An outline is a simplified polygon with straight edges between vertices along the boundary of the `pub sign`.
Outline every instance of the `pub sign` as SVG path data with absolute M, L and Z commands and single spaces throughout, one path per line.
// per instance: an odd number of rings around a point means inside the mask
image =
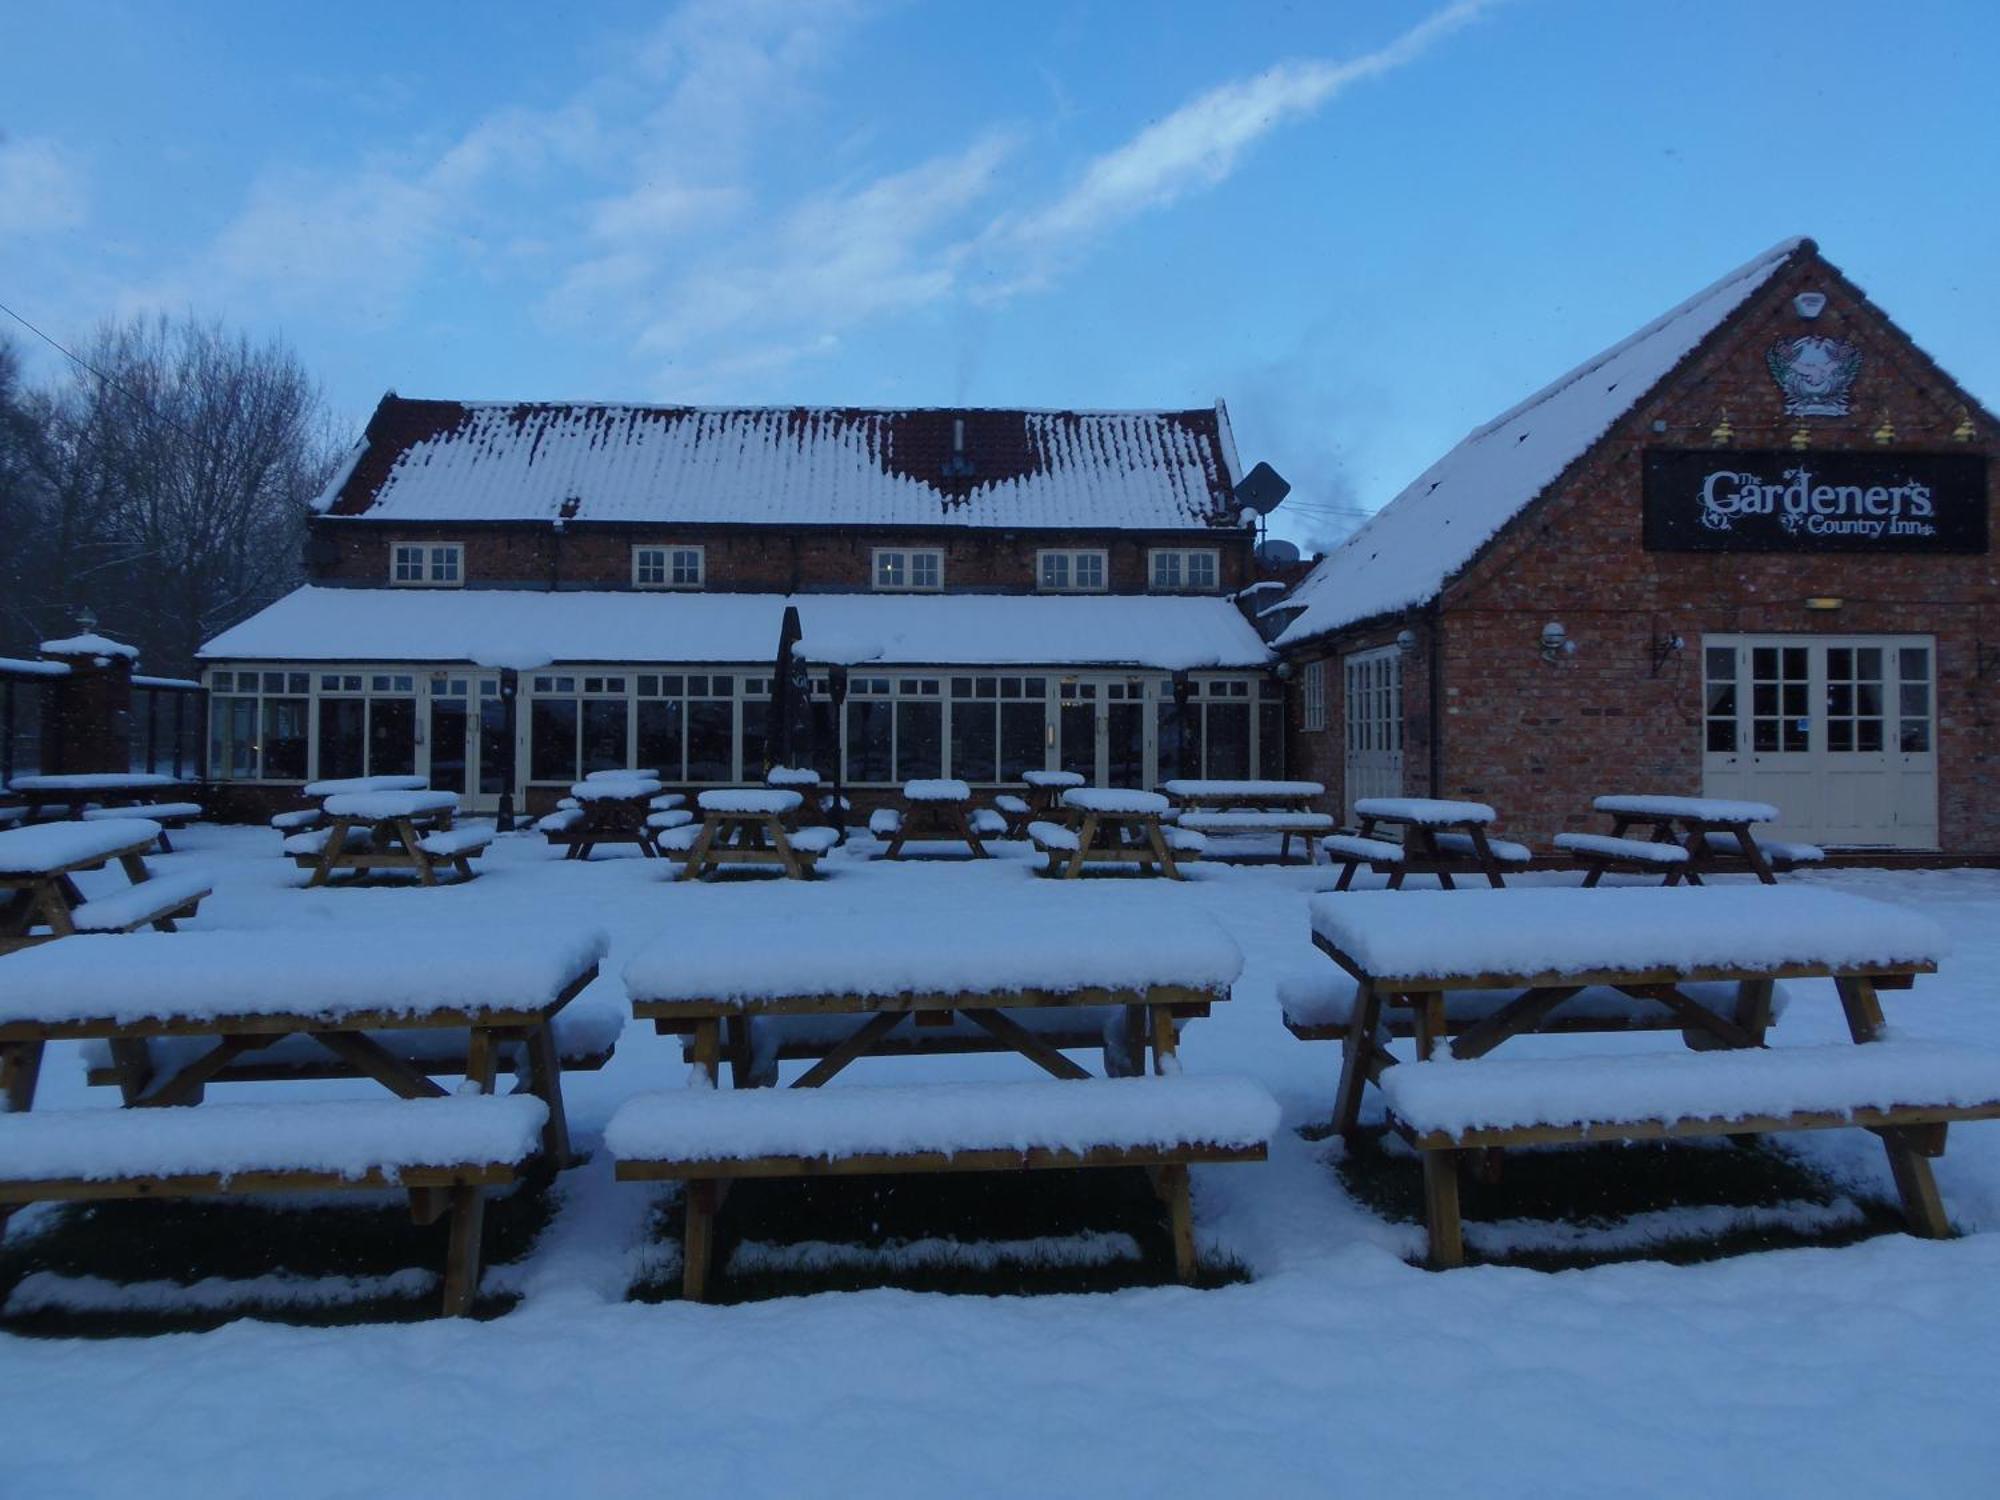
M 1867 553 L 1985 553 L 1988 549 L 1987 460 L 1979 454 L 1654 449 L 1645 454 L 1643 472 L 1644 546 L 1657 552 L 1774 551 Z

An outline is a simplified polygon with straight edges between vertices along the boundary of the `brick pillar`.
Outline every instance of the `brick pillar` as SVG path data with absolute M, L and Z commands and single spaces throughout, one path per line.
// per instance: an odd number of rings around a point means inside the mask
M 100 636 L 85 634 L 69 639 L 42 643 L 41 655 L 70 667 L 69 675 L 51 680 L 44 723 L 44 771 L 51 774 L 121 773 L 130 769 L 132 680 L 137 654 L 130 646 Z

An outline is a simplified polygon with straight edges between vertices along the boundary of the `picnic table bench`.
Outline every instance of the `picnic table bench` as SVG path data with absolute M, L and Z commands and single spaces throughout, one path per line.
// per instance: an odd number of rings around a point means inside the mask
M 0 1206 L 50 1199 L 155 1197 L 244 1192 L 401 1188 L 420 1224 L 451 1216 L 443 1301 L 446 1315 L 468 1312 L 477 1288 L 484 1188 L 514 1181 L 531 1159 L 562 1166 L 571 1156 L 552 1019 L 594 979 L 605 945 L 602 933 L 477 929 L 455 934 L 425 931 L 421 954 L 413 955 L 400 931 L 332 935 L 221 931 L 73 940 L 12 955 L 0 1007 Z M 203 1092 L 237 1060 L 293 1037 L 309 1039 L 355 1077 L 372 1078 L 395 1099 L 208 1105 Z M 104 1042 L 121 1072 L 124 1109 L 31 1113 L 45 1047 L 53 1041 Z M 451 1094 L 384 1043 L 394 1033 L 448 1030 L 460 1033 L 466 1088 Z M 512 1096 L 494 1096 L 498 1066 L 509 1048 L 523 1056 L 527 1076 Z
M 1167 931 L 1127 910 L 1051 904 L 1028 942 L 1013 928 L 967 926 L 946 950 L 923 943 L 921 924 L 902 914 L 817 915 L 795 922 L 784 950 L 747 952 L 725 932 L 676 934 L 639 951 L 623 972 L 635 1017 L 690 1039 L 695 1088 L 627 1100 L 605 1131 L 620 1180 L 683 1179 L 688 1185 L 682 1293 L 693 1300 L 705 1295 L 720 1188 L 733 1178 L 1143 1165 L 1167 1209 L 1178 1275 L 1190 1279 L 1195 1269 L 1187 1175 L 1189 1162 L 1262 1159 L 1279 1117 L 1270 1095 L 1249 1080 L 1180 1078 L 1176 1022 L 1228 997 L 1243 960 L 1234 943 L 1210 920 L 1182 921 Z M 820 1089 L 857 1058 L 878 1053 L 895 1033 L 938 1031 L 961 1019 L 988 1033 L 998 1048 L 1019 1053 L 1062 1082 Z M 844 1019 L 848 1031 L 788 1088 L 716 1089 L 725 1050 L 739 1084 L 750 1081 L 754 1026 Z M 1024 1012 L 1116 1011 L 1126 1040 L 1126 1076 L 1097 1078 L 1019 1021 Z M 1149 1044 L 1156 1078 L 1138 1077 Z
M 651 815 L 665 797 L 672 797 L 671 807 L 678 807 L 685 799 L 678 794 L 665 794 L 659 778 L 638 772 L 598 772 L 573 785 L 567 806 L 539 820 L 537 826 L 550 844 L 565 848 L 566 859 L 587 860 L 598 844 L 625 843 L 634 844 L 645 858 L 658 858 Z
M 1388 889 L 1398 890 L 1410 874 L 1434 874 L 1443 889 L 1454 890 L 1456 876 L 1483 876 L 1493 888 L 1503 888 L 1505 868 L 1523 868 L 1532 861 L 1532 851 L 1520 843 L 1490 837 L 1486 830 L 1499 816 L 1490 805 L 1475 802 L 1425 798 L 1368 798 L 1355 802 L 1358 832 L 1324 837 L 1319 847 L 1342 869 L 1334 890 L 1346 892 L 1360 866 L 1388 876 Z M 1384 836 L 1388 830 L 1398 833 L 1394 840 Z
M 702 820 L 656 832 L 655 843 L 664 855 L 684 859 L 681 879 L 697 879 L 727 864 L 779 864 L 788 878 L 811 879 L 816 861 L 831 850 L 838 840 L 837 830 L 825 827 L 787 828 L 786 820 L 804 801 L 799 792 L 787 789 L 721 789 L 702 792 L 696 797 Z
M 428 780 L 418 775 L 384 774 L 383 775 L 328 779 L 307 783 L 301 788 L 301 796 L 308 800 L 306 806 L 282 811 L 269 817 L 269 825 L 284 837 L 320 827 L 327 819 L 323 803 L 327 798 L 343 794 L 382 791 L 413 791 L 428 790 Z M 283 851 L 288 856 L 294 856 L 295 851 L 288 848 Z
M 160 839 L 159 825 L 142 818 L 103 821 L 43 824 L 0 830 L 0 953 L 83 932 L 128 933 L 145 926 L 172 933 L 176 919 L 194 915 L 213 887 L 203 878 L 192 875 L 155 877 L 143 857 Z M 116 860 L 130 883 L 126 888 L 86 899 L 74 878 L 77 873 L 99 869 Z
M 1089 863 L 1136 864 L 1141 875 L 1160 873 L 1177 880 L 1185 879 L 1178 862 L 1198 859 L 1207 845 L 1201 833 L 1176 827 L 1164 821 L 1172 808 L 1166 797 L 1153 792 L 1080 787 L 1061 792 L 1061 806 L 1072 822 L 1035 821 L 1028 829 L 1032 843 L 1049 858 L 1045 873 L 1062 878 L 1078 878 Z
M 307 888 L 328 885 L 339 870 L 353 870 L 356 880 L 379 870 L 415 871 L 421 885 L 437 886 L 441 867 L 455 871 L 460 882 L 474 877 L 470 861 L 490 844 L 494 835 L 492 824 L 453 825 L 459 795 L 449 792 L 408 789 L 341 793 L 326 798 L 327 825 L 293 834 L 284 840 L 284 848 L 300 867 L 313 871 Z
M 1902 909 L 1835 892 L 1792 888 L 1758 894 L 1681 887 L 1612 889 L 1587 897 L 1563 888 L 1485 893 L 1472 901 L 1427 893 L 1319 896 L 1309 904 L 1313 942 L 1356 981 L 1334 1110 L 1335 1128 L 1352 1136 L 1366 1082 L 1379 1083 L 1391 1126 L 1423 1154 L 1430 1263 L 1442 1267 L 1463 1263 L 1457 1167 L 1468 1151 L 1609 1139 L 1651 1139 L 1860 1126 L 1880 1135 L 1911 1232 L 1937 1238 L 1950 1232 L 1928 1161 L 1943 1152 L 1945 1121 L 2000 1116 L 2000 1051 L 1885 1039 L 1878 990 L 1909 987 L 1917 974 L 1933 971 L 1945 938 L 1933 922 Z M 1667 1012 L 1697 1049 L 1681 1055 L 1630 1054 L 1473 1062 L 1511 1037 L 1538 1032 L 1567 1004 L 1607 991 Z M 1854 1045 L 1768 1050 L 1763 1045 L 1779 980 L 1833 978 Z M 1399 1064 L 1381 1042 L 1383 1007 L 1407 1009 L 1419 1062 Z M 1453 996 L 1462 992 L 1506 992 L 1499 1008 L 1452 1023 Z M 1696 999 L 1693 986 L 1734 985 L 1734 1006 Z
M 53 810 L 64 817 L 97 820 L 143 817 L 160 825 L 159 847 L 162 852 L 173 852 L 168 830 L 183 828 L 205 815 L 201 803 L 186 799 L 187 781 L 159 773 L 69 773 L 17 777 L 8 784 L 10 790 L 30 799 L 44 818 Z
M 1289 858 L 1294 837 L 1302 839 L 1306 858 L 1311 859 L 1314 839 L 1332 833 L 1336 823 L 1331 815 L 1314 810 L 1311 803 L 1325 794 L 1324 784 L 1310 781 L 1202 779 L 1178 778 L 1162 782 L 1160 790 L 1173 799 L 1179 810 L 1177 826 L 1206 835 L 1281 835 L 1279 862 Z
M 902 858 L 906 841 L 944 840 L 964 843 L 975 858 L 989 858 L 980 838 L 1004 833 L 1005 822 L 994 813 L 974 808 L 971 786 L 959 779 L 919 779 L 906 782 L 901 790 L 899 807 L 883 807 L 870 814 L 870 832 L 887 843 L 881 858 L 892 861 Z
M 1824 851 L 1815 845 L 1761 838 L 1756 829 L 1779 819 L 1781 810 L 1767 803 L 1680 796 L 1616 795 L 1595 798 L 1594 809 L 1613 818 L 1612 834 L 1560 833 L 1551 842 L 1586 868 L 1584 886 L 1596 886 L 1606 872 L 1662 874 L 1664 884 L 1702 885 L 1704 875 L 1748 871 L 1765 884 L 1775 883 L 1775 873 L 1824 860 Z

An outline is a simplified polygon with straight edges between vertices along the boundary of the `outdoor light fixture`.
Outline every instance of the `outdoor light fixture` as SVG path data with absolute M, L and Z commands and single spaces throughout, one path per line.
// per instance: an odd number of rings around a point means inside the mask
M 1398 632 L 1395 638 L 1394 643 L 1399 653 L 1405 656 L 1412 654 L 1415 650 L 1417 645 L 1417 637 L 1413 631 L 1407 628 Z
M 1275 668 L 1275 675 L 1282 680 L 1289 680 L 1294 674 L 1294 665 L 1288 660 L 1281 660 Z
M 1563 625 L 1551 620 L 1542 627 L 1539 640 L 1539 647 L 1542 660 L 1553 665 L 1559 663 L 1565 656 L 1573 654 L 1576 648 L 1574 642 L 1569 639 Z
M 1804 601 L 1804 606 L 1808 611 L 1819 612 L 1833 612 L 1841 609 L 1844 602 L 1843 598 L 1838 596 L 1809 596 Z
M 1719 415 L 1716 425 L 1710 432 L 1710 442 L 1717 447 L 1726 447 L 1733 440 L 1734 430 L 1726 410 Z
M 1811 320 L 1816 319 L 1823 311 L 1828 300 L 1825 294 L 1817 292 L 1802 292 L 1793 299 L 1794 310 L 1802 319 Z
M 1652 646 L 1652 661 L 1651 676 L 1657 678 L 1666 664 L 1671 661 L 1678 661 L 1685 648 L 1684 636 L 1676 633 L 1655 637 Z

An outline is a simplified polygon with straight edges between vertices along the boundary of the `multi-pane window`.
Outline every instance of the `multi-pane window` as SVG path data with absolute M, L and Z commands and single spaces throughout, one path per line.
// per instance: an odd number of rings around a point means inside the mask
M 1308 732 L 1321 732 L 1328 728 L 1327 697 L 1327 663 L 1323 659 L 1306 664 L 1303 677 L 1303 729 Z
M 1711 753 L 1734 754 L 1737 750 L 1738 685 L 1737 680 L 1737 649 L 1733 646 L 1711 647 L 1705 649 L 1705 749 Z
M 950 679 L 950 776 L 976 783 L 1019 781 L 1023 771 L 1045 767 L 1047 726 L 1047 678 L 1013 675 L 956 676 Z
M 1351 755 L 1400 752 L 1403 747 L 1402 686 L 1401 664 L 1393 653 L 1363 653 L 1347 660 L 1345 716 L 1347 749 Z
M 1152 589 L 1163 591 L 1214 591 L 1219 585 L 1219 554 L 1217 549 L 1192 549 L 1156 549 L 1151 552 L 1150 576 Z
M 1754 647 L 1751 651 L 1751 750 L 1758 754 L 1807 752 L 1810 748 L 1810 701 L 1809 650 L 1802 646 Z
M 879 590 L 934 591 L 942 588 L 943 568 L 943 553 L 941 549 L 904 549 L 878 548 L 873 551 L 873 586 Z
M 1101 550 L 1043 550 L 1038 555 L 1038 586 L 1045 592 L 1100 592 L 1106 588 L 1106 553 Z
M 391 579 L 396 585 L 415 586 L 455 586 L 464 582 L 463 545 L 456 543 L 399 543 L 392 546 Z
M 1925 753 L 1932 749 L 1931 722 L 1931 653 L 1928 647 L 1899 647 L 1899 749 L 1905 753 Z
M 229 670 L 210 673 L 210 737 L 209 774 L 213 779 L 302 780 L 306 779 L 310 705 L 310 673 L 295 671 Z
M 688 588 L 701 586 L 704 581 L 704 550 L 701 546 L 640 546 L 632 549 L 634 584 L 643 587 L 665 587 Z

